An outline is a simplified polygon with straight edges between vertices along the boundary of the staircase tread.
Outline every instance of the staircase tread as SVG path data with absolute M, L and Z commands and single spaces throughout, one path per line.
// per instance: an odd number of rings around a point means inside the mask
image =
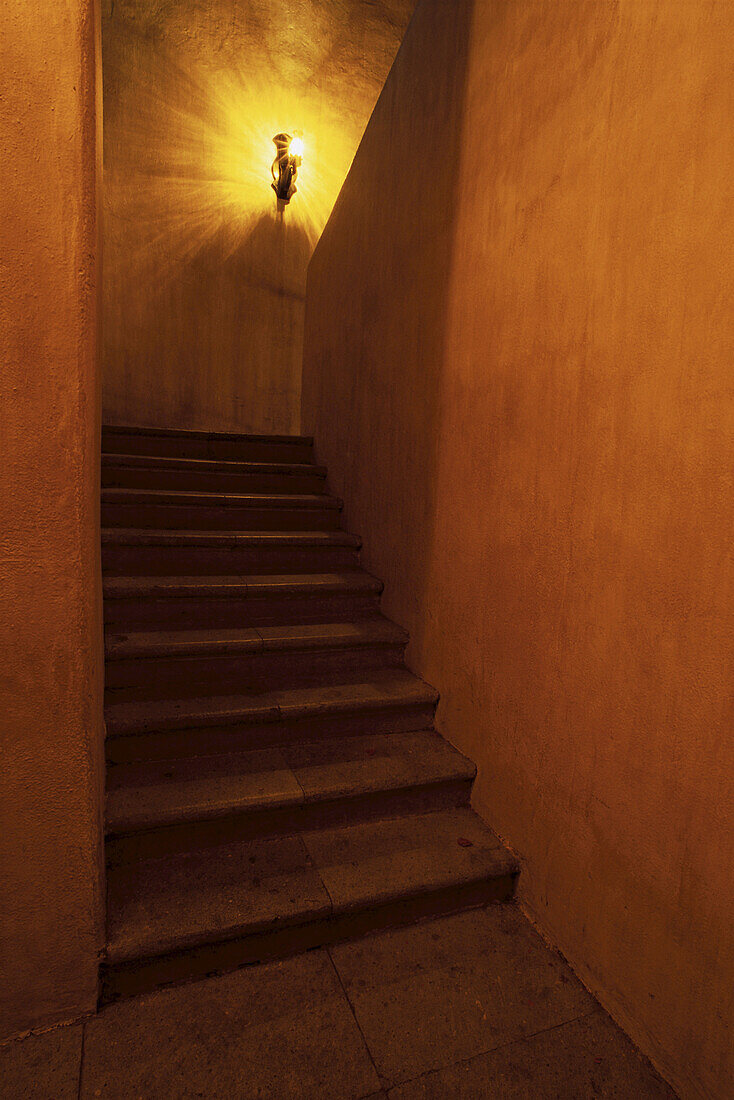
M 102 455 L 102 466 L 127 466 L 149 468 L 179 469 L 194 472 L 205 471 L 249 474 L 288 475 L 326 478 L 326 467 L 308 463 L 277 463 L 240 459 L 208 459 L 109 452 Z
M 276 435 L 248 434 L 196 429 L 188 429 L 127 425 L 116 425 L 104 424 L 102 428 L 102 434 L 119 433 L 146 436 L 160 436 L 174 438 L 190 438 L 249 442 L 303 445 L 313 445 L 313 436 L 295 435 Z
M 344 531 L 248 531 L 204 531 L 197 529 L 167 529 L 120 527 L 102 527 L 102 543 L 119 545 L 212 546 L 228 548 L 280 548 L 284 546 L 335 546 L 359 549 L 362 543 L 359 537 Z
M 459 885 L 499 874 L 515 873 L 517 863 L 494 834 L 470 808 L 462 808 L 316 830 L 305 837 L 308 853 L 318 868 L 334 907 L 346 911 L 388 902 L 398 898 Z
M 476 767 L 431 729 L 417 732 L 371 735 L 346 739 L 332 738 L 268 749 L 214 756 L 118 765 L 109 770 L 107 800 L 107 830 L 115 834 L 183 822 L 209 819 L 247 810 L 255 813 L 386 791 L 406 789 L 460 779 L 472 781 Z
M 269 722 L 365 709 L 376 709 L 395 706 L 435 705 L 439 696 L 434 689 L 407 670 L 391 669 L 372 673 L 366 679 L 333 685 L 280 690 L 254 695 L 213 696 L 108 704 L 105 708 L 108 738 L 156 731 Z
M 475 778 L 476 766 L 431 728 L 422 731 L 367 735 L 351 738 L 332 738 L 292 743 L 283 747 L 284 756 L 297 778 L 307 802 L 338 796 L 404 787 L 445 779 Z
M 383 587 L 382 582 L 361 569 L 347 572 L 287 574 L 254 574 L 165 576 L 105 576 L 103 584 L 105 598 L 112 598 L 230 596 L 257 598 L 276 598 L 294 595 L 316 596 L 335 594 L 380 594 Z
M 128 631 L 124 633 L 108 633 L 105 640 L 105 655 L 108 660 L 165 656 L 216 656 L 233 653 L 250 653 L 299 649 L 348 648 L 379 645 L 405 645 L 408 637 L 403 628 L 383 617 L 351 622 L 263 626 L 255 628 L 216 628 L 158 631 Z
M 311 922 L 514 873 L 517 862 L 502 848 L 497 838 L 470 809 L 459 809 L 311 831 L 300 835 L 234 843 L 203 851 L 173 855 L 109 869 L 109 896 L 108 963 L 121 963 Z M 462 846 L 459 840 L 469 840 L 472 846 Z
M 340 509 L 343 505 L 339 498 L 326 494 L 243 493 L 161 489 L 118 488 L 110 487 L 102 489 L 102 503 L 161 503 L 224 506 L 234 506 L 258 508 Z
M 259 810 L 301 805 L 304 800 L 303 792 L 281 749 L 276 748 L 206 757 L 195 757 L 138 764 L 117 765 L 109 769 L 106 803 L 106 824 L 108 833 L 119 833 L 152 826 L 215 817 L 227 812 L 248 809 Z

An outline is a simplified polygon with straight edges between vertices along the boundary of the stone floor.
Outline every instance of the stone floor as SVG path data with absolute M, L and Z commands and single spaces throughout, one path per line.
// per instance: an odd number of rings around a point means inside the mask
M 504 1100 L 576 1100 L 601 1097 L 622 1100 L 672 1099 L 674 1095 L 590 996 L 557 954 L 549 950 L 514 906 L 490 906 L 224 975 L 113 1004 L 88 1021 L 0 1047 L 0 1096 L 5 1100 L 65 1100 L 69 1098 L 201 1098 L 281 1100 L 434 1100 L 489 1097 Z

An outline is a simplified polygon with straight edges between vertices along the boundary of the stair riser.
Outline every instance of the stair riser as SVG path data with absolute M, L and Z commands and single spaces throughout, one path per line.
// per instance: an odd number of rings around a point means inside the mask
M 226 493 L 245 493 L 322 494 L 325 489 L 325 478 L 317 476 L 305 476 L 286 474 L 236 474 L 220 472 L 198 472 L 182 470 L 151 469 L 120 466 L 104 466 L 102 470 L 102 484 L 104 488 L 125 488 L 190 491 L 204 491 Z
M 435 706 L 422 704 L 413 706 L 401 706 L 338 712 L 331 711 L 318 715 L 277 719 L 256 723 L 204 726 L 119 735 L 113 727 L 108 727 L 106 746 L 107 762 L 112 764 L 239 752 L 251 749 L 265 749 L 282 744 L 339 736 L 343 737 L 417 731 L 432 726 Z
M 230 460 L 275 463 L 313 463 L 313 449 L 311 444 L 298 442 L 292 443 L 219 439 L 199 437 L 153 436 L 143 435 L 105 428 L 102 433 L 102 451 L 106 454 L 125 454 L 159 456 L 186 459 Z
M 337 508 L 245 508 L 234 506 L 219 507 L 184 504 L 125 504 L 102 501 L 102 526 L 113 527 L 202 530 L 251 531 L 284 531 L 335 530 L 339 528 L 340 514 Z
M 142 598 L 137 600 L 104 598 L 105 623 L 119 631 L 147 628 L 161 630 L 188 628 L 195 629 L 284 625 L 291 623 L 307 624 L 354 621 L 377 616 L 379 612 L 380 595 L 343 596 L 276 598 L 191 598 L 169 599 Z
M 107 837 L 106 856 L 110 866 L 235 842 L 281 835 L 289 835 L 317 828 L 335 827 L 387 817 L 397 817 L 415 813 L 445 810 L 469 805 L 472 780 L 450 780 L 409 790 L 379 791 L 360 796 L 319 803 L 312 803 L 275 811 L 244 812 L 213 820 L 186 823 L 117 836 Z
M 353 649 L 307 650 L 292 652 L 251 653 L 226 657 L 136 658 L 108 661 L 106 665 L 106 696 L 108 703 L 147 699 L 180 698 L 213 695 L 260 693 L 286 688 L 308 687 L 325 683 L 339 683 L 363 672 L 401 667 L 404 659 L 404 645 L 389 646 L 367 646 Z
M 130 964 L 102 968 L 102 1002 L 137 994 L 166 984 L 203 977 L 213 972 L 231 970 L 242 966 L 286 957 L 307 950 L 363 936 L 373 932 L 492 903 L 504 903 L 513 900 L 516 876 L 509 873 L 481 881 L 401 900 L 377 907 L 244 938 L 206 945 L 174 955 L 163 956 Z
M 210 547 L 125 546 L 106 544 L 102 551 L 102 568 L 109 575 L 160 576 L 211 576 L 263 574 L 267 575 L 297 573 L 323 573 L 355 570 L 359 567 L 358 551 L 346 547 L 262 548 L 253 549 Z

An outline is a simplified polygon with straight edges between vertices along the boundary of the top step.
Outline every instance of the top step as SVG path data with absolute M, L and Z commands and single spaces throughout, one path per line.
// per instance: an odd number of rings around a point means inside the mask
M 313 438 L 309 436 L 257 435 L 177 429 L 108 425 L 102 427 L 102 452 L 106 454 L 149 455 L 168 457 L 250 461 L 280 463 L 313 463 Z

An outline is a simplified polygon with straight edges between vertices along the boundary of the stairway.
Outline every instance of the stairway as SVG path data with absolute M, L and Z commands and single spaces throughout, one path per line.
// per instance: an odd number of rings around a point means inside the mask
M 108 933 L 102 995 L 107 1000 L 160 984 L 294 952 L 379 928 L 512 896 L 517 864 L 468 806 L 476 768 L 432 730 L 437 694 L 403 665 L 407 634 L 379 613 L 381 584 L 358 566 L 359 539 L 339 529 L 341 503 L 326 492 L 326 471 L 314 463 L 311 438 L 263 437 L 137 428 L 103 428 L 102 519 L 106 665 Z

